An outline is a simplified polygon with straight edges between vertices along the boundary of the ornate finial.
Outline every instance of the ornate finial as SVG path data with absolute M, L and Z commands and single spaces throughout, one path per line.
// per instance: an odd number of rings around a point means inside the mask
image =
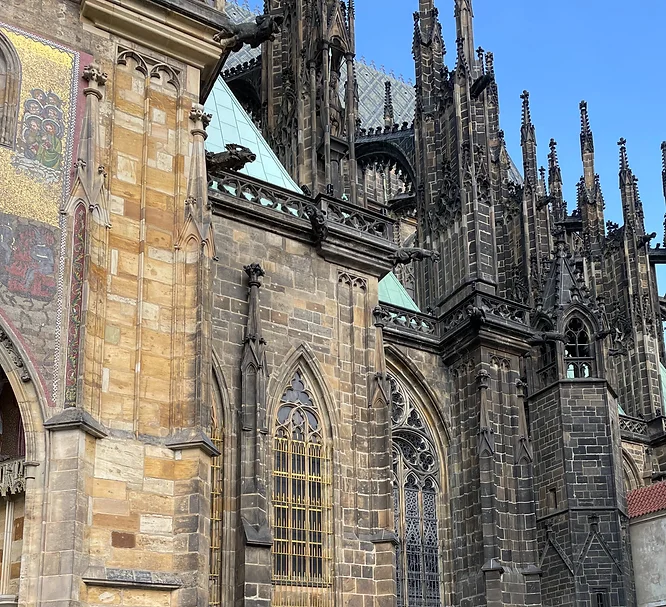
M 588 111 L 588 103 L 584 100 L 580 102 L 579 107 L 581 115 L 581 132 L 580 136 L 581 146 L 581 154 L 594 152 L 594 146 L 593 137 L 590 125 Z
M 485 51 L 484 50 L 480 45 L 477 49 L 477 57 L 479 61 L 483 64 L 484 62 Z
M 385 92 L 384 115 L 384 121 L 386 127 L 392 127 L 395 121 L 394 109 L 392 99 L 391 83 L 388 79 L 385 83 Z
M 551 137 L 549 144 L 550 153 L 549 155 L 549 159 L 554 165 L 558 164 L 557 149 L 557 142 L 552 138 Z
M 539 173 L 541 180 L 545 182 L 546 170 L 544 166 L 540 166 L 539 171 Z
M 494 77 L 495 72 L 494 69 L 494 55 L 492 52 L 488 52 L 485 54 L 486 72 L 487 74 Z
M 529 102 L 530 94 L 527 90 L 524 90 L 520 97 L 521 97 L 522 101 L 522 121 L 523 125 L 527 125 L 531 124 L 531 115 L 530 106 Z
M 620 171 L 624 171 L 629 169 L 629 165 L 628 160 L 626 145 L 627 142 L 625 138 L 621 138 L 618 142 L 618 146 L 620 147 Z

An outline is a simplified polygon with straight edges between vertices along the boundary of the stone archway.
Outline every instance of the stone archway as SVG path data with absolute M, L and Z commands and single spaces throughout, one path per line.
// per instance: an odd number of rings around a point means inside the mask
M 10 329 L 0 324 L 0 421 L 2 428 L 0 432 L 0 535 L 0 605 L 16 605 L 21 595 L 21 603 L 30 604 L 36 603 L 38 594 L 38 582 L 42 563 L 39 557 L 42 551 L 42 511 L 46 473 L 47 436 L 44 426 L 46 398 L 40 391 L 40 385 L 32 380 L 36 375 L 16 336 Z

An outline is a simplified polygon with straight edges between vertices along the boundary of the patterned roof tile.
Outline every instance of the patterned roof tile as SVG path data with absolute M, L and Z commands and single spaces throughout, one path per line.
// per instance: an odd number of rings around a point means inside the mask
M 666 481 L 662 481 L 651 485 L 633 490 L 628 493 L 627 497 L 629 517 L 633 519 L 648 514 L 666 510 Z

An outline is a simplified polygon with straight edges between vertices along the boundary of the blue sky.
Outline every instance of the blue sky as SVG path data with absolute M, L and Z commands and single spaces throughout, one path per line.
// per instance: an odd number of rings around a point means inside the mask
M 606 219 L 622 223 L 618 183 L 618 138 L 627 138 L 630 163 L 637 177 L 646 215 L 646 230 L 658 232 L 658 241 L 662 239 L 665 204 L 662 191 L 660 143 L 666 139 L 666 79 L 664 75 L 666 23 L 666 0 L 553 0 L 473 0 L 475 15 L 475 45 L 493 52 L 500 95 L 501 125 L 505 132 L 509 150 L 517 165 L 521 167 L 520 136 L 521 91 L 530 90 L 532 117 L 537 130 L 539 161 L 546 166 L 549 139 L 556 138 L 569 209 L 575 206 L 575 186 L 581 174 L 578 103 L 584 98 L 588 103 L 596 150 L 596 169 L 600 176 L 606 203 Z M 411 51 L 413 28 L 412 13 L 418 9 L 418 0 L 356 0 L 357 55 L 413 80 L 414 69 Z M 455 60 L 455 23 L 453 15 L 454 0 L 437 0 L 448 54 L 447 63 L 451 67 Z M 666 292 L 666 270 L 660 273 L 660 293 Z

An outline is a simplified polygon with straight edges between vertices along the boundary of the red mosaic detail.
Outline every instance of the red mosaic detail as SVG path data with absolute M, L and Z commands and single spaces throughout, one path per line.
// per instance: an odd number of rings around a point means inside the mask
M 666 510 L 666 480 L 649 486 L 636 489 L 629 492 L 627 496 L 629 518 L 636 518 L 648 514 Z
M 65 380 L 65 406 L 75 406 L 76 402 L 82 315 L 84 266 L 85 262 L 85 244 L 86 210 L 84 204 L 80 204 L 76 208 L 74 214 L 72 261 L 70 295 L 70 313 L 68 330 L 67 361 Z

